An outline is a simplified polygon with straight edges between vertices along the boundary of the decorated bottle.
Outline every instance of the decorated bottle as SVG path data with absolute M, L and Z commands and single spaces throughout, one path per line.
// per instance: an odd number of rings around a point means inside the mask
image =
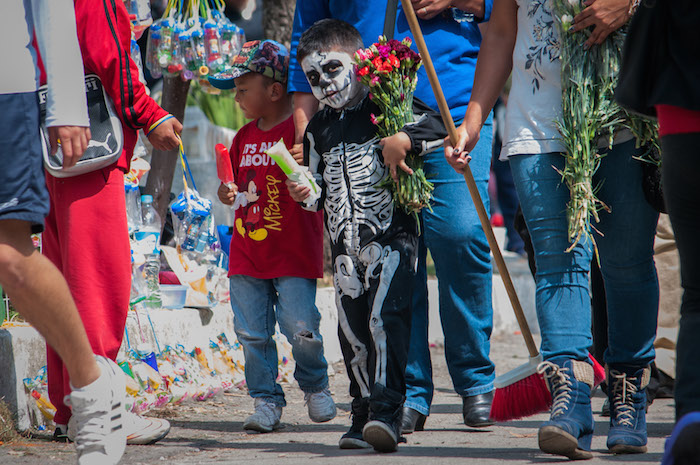
M 195 58 L 195 53 L 191 41 L 191 37 L 189 33 L 185 32 L 181 32 L 178 36 L 178 47 L 180 55 L 181 63 L 183 66 L 181 70 L 183 80 L 190 80 L 195 76 L 189 64 L 193 62 Z
M 150 27 L 150 28 L 147 46 L 146 65 L 153 77 L 157 79 L 163 75 L 158 61 L 158 50 L 160 46 L 161 38 L 161 33 L 160 35 L 161 27 L 159 20 Z
M 157 51 L 157 61 L 161 70 L 166 70 L 171 61 L 173 30 L 173 19 L 167 18 L 161 22 L 160 35 L 160 42 Z
M 237 39 L 236 26 L 228 22 L 221 23 L 221 54 L 225 65 L 231 65 L 231 60 L 236 53 L 235 46 Z
M 191 40 L 194 51 L 195 63 L 195 69 L 190 69 L 194 72 L 196 72 L 200 76 L 206 76 L 209 72 L 206 62 L 206 50 L 203 31 L 198 28 L 193 31 L 191 35 Z
M 184 68 L 184 64 L 179 36 L 183 34 L 186 34 L 184 28 L 178 24 L 173 28 L 172 41 L 172 47 L 167 68 L 167 75 L 172 76 L 176 76 L 180 74 Z
M 204 38 L 207 60 L 207 65 L 210 69 L 210 72 L 217 72 L 221 70 L 223 65 L 223 61 L 221 57 L 221 52 L 217 25 L 214 22 L 208 21 L 204 23 Z

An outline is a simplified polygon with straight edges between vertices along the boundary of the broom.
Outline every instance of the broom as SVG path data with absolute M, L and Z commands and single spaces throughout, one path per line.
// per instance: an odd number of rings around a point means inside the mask
M 536 346 L 509 273 L 494 235 L 493 230 L 468 163 L 463 173 L 471 197 L 512 306 L 529 354 L 529 359 L 527 363 L 497 378 L 494 382 L 495 392 L 490 415 L 493 420 L 504 421 L 520 418 L 548 410 L 552 402 L 551 395 L 543 378 L 537 371 L 537 367 L 543 360 Z M 454 146 L 458 141 L 457 132 L 426 45 L 414 10 L 410 0 L 401 0 L 404 12 L 418 49 L 451 142 Z M 594 366 L 594 372 L 600 383 L 604 378 L 604 369 L 588 354 Z

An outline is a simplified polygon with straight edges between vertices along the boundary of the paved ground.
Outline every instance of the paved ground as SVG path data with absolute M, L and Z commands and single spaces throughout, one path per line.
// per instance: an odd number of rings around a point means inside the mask
M 122 464 L 229 464 L 247 463 L 274 464 L 346 464 L 358 460 L 365 464 L 496 464 L 519 465 L 538 463 L 560 463 L 568 460 L 540 453 L 537 447 L 537 426 L 547 417 L 542 415 L 481 430 L 470 429 L 461 424 L 461 399 L 452 391 L 441 348 L 435 348 L 432 355 L 435 368 L 436 395 L 431 415 L 426 424 L 427 430 L 407 436 L 408 443 L 401 445 L 399 452 L 391 454 L 377 454 L 370 450 L 344 451 L 338 449 L 337 441 L 349 426 L 347 380 L 342 366 L 335 365 L 336 373 L 331 379 L 331 387 L 339 408 L 338 418 L 325 424 L 312 424 L 307 418 L 301 392 L 293 386 L 285 386 L 289 404 L 283 416 L 284 429 L 272 434 L 249 434 L 242 431 L 242 421 L 252 409 L 252 402 L 245 393 L 226 394 L 215 400 L 166 408 L 152 413 L 170 420 L 174 427 L 167 438 L 153 446 L 128 446 Z M 672 432 L 673 404 L 671 399 L 660 399 L 653 404 L 647 418 L 649 425 L 649 452 L 643 455 L 629 456 L 613 456 L 606 453 L 605 440 L 608 420 L 596 414 L 596 435 L 593 442 L 594 458 L 588 464 L 605 464 L 624 463 L 643 464 L 660 463 L 664 438 Z M 51 442 L 47 436 L 36 436 L 0 446 L 0 463 L 40 465 L 75 463 L 73 446 Z M 525 349 L 520 336 L 513 335 L 494 339 L 492 352 L 499 372 L 504 372 L 524 362 Z M 593 399 L 594 411 L 599 412 L 604 398 L 599 394 Z

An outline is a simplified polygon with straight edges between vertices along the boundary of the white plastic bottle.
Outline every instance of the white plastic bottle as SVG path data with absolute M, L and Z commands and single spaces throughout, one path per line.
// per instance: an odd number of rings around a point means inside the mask
M 160 261 L 160 248 L 161 220 L 159 215 L 153 205 L 153 199 L 151 195 L 141 195 L 142 221 L 142 226 L 135 234 L 138 249 L 145 257 L 145 261 L 143 272 L 147 287 L 148 296 L 145 302 L 147 307 L 156 308 L 160 308 L 162 304 L 159 283 Z
M 131 236 L 142 227 L 142 221 L 141 204 L 139 194 L 139 189 L 137 185 L 133 185 L 129 183 L 125 183 L 125 195 L 126 201 L 127 221 L 129 233 Z

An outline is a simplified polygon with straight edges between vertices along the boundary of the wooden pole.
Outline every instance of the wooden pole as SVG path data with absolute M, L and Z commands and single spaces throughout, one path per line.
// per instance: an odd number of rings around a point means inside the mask
M 492 229 L 489 219 L 469 165 L 467 164 L 463 174 L 474 205 L 481 223 L 499 272 L 503 280 L 504 284 L 526 344 L 530 357 L 537 357 L 539 353 L 526 320 L 511 278 Z M 420 55 L 437 102 L 444 123 L 453 146 L 458 142 L 457 131 L 436 73 L 419 24 L 410 0 L 401 0 L 403 9 Z
M 149 171 L 144 193 L 152 195 L 154 200 L 154 205 L 164 223 L 169 202 L 173 177 L 178 158 L 178 149 L 167 151 L 154 150 L 151 159 L 151 170 Z M 185 81 L 178 76 L 164 78 L 162 102 L 161 107 L 176 117 L 179 121 L 184 122 L 185 110 L 190 81 Z

